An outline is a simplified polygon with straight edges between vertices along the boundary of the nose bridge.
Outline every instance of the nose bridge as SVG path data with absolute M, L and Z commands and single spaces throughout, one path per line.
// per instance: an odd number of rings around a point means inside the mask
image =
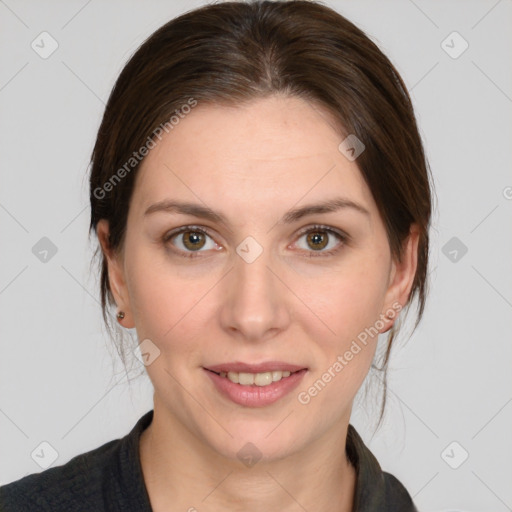
M 234 260 L 234 267 L 226 282 L 227 289 L 222 306 L 223 310 L 221 316 L 224 328 L 236 332 L 244 339 L 256 341 L 267 337 L 269 332 L 283 329 L 288 321 L 285 289 L 274 274 L 276 270 L 272 269 L 271 252 L 265 249 L 253 239 L 247 238 L 237 248 L 237 253 Z

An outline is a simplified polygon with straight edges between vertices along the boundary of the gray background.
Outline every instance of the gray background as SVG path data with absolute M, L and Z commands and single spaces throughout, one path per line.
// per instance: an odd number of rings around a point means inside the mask
M 512 132 L 512 1 L 358 1 L 325 2 L 362 27 L 393 61 L 411 91 L 436 184 L 437 201 L 432 230 L 431 293 L 423 321 L 410 340 L 397 346 L 392 355 L 388 409 L 384 426 L 372 437 L 376 407 L 357 407 L 351 420 L 384 468 L 402 480 L 422 511 L 460 510 L 501 512 L 512 509 L 512 346 L 509 327 L 512 314 L 511 230 L 512 196 L 511 152 Z M 71 457 L 126 434 L 143 413 L 152 408 L 152 389 L 146 376 L 129 383 L 101 324 L 97 278 L 89 269 L 93 248 L 86 237 L 89 218 L 87 179 L 88 160 L 107 97 L 122 66 L 145 37 L 173 16 L 205 2 L 139 1 L 26 1 L 0 0 L 0 156 L 1 160 L 0 223 L 2 237 L 0 275 L 1 354 L 0 365 L 0 485 L 42 469 L 30 453 L 53 453 L 42 441 L 49 442 L 59 455 L 52 465 L 65 464 Z M 59 43 L 55 52 L 44 60 L 30 45 L 45 30 Z M 38 242 L 46 236 L 58 250 L 41 261 Z M 457 31 L 470 46 L 455 59 L 465 43 L 451 32 Z

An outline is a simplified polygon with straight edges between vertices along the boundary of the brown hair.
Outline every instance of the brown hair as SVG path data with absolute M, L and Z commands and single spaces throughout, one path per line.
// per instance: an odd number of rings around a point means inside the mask
M 390 61 L 360 29 L 332 9 L 314 1 L 237 1 L 208 5 L 188 12 L 170 21 L 153 33 L 139 48 L 124 67 L 109 97 L 91 158 L 90 192 L 91 212 L 90 233 L 101 219 L 108 220 L 110 228 L 109 245 L 115 250 L 122 250 L 129 206 L 139 162 L 131 160 L 136 150 L 156 139 L 158 128 L 192 100 L 202 104 L 212 103 L 234 105 L 277 93 L 295 96 L 325 106 L 344 129 L 339 138 L 353 133 L 366 147 L 357 160 L 358 166 L 374 198 L 385 225 L 392 254 L 400 262 L 404 242 L 413 223 L 419 226 L 418 266 L 406 310 L 416 296 L 418 301 L 416 328 L 422 316 L 426 300 L 431 204 L 431 178 L 409 95 L 403 81 Z M 106 258 L 101 256 L 101 298 L 103 317 L 109 330 L 108 306 L 115 304 L 109 285 Z M 387 366 L 392 345 L 399 328 L 395 323 L 389 334 L 382 365 L 384 389 L 379 425 L 385 409 Z

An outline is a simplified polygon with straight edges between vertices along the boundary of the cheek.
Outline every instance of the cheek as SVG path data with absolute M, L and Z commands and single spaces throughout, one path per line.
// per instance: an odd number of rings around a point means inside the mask
M 383 305 L 387 287 L 388 271 L 384 258 L 378 259 L 361 257 L 347 263 L 342 271 L 331 274 L 324 293 L 315 295 L 318 309 L 325 315 L 326 321 L 336 333 L 343 333 L 343 338 L 356 336 L 361 331 L 373 325 L 379 318 Z
M 321 400 L 336 403 L 340 397 L 353 398 L 367 375 L 375 353 L 381 325 L 377 323 L 381 314 L 388 276 L 385 258 L 365 257 L 360 255 L 345 265 L 341 271 L 331 275 L 328 287 L 324 287 L 325 293 L 316 293 L 315 311 L 325 324 L 329 326 L 330 333 L 326 336 L 324 325 L 317 321 L 312 326 L 309 336 L 316 341 L 315 358 L 316 363 L 312 380 L 321 379 L 320 387 L 327 382 L 330 391 L 324 394 Z
M 161 257 L 155 258 L 155 252 L 141 248 L 133 248 L 126 259 L 127 281 L 131 306 L 139 338 L 143 337 L 162 341 L 175 337 L 178 332 L 190 327 L 190 318 L 196 318 L 200 310 L 196 306 L 205 292 L 204 282 L 199 280 L 184 280 L 173 270 L 171 265 Z
M 310 337 L 315 340 L 314 359 L 316 363 L 308 385 L 313 392 L 326 388 L 326 392 L 317 401 L 317 406 L 323 409 L 332 410 L 333 416 L 344 399 L 348 403 L 353 399 L 368 373 L 369 369 L 374 357 L 379 337 L 379 321 L 384 295 L 384 281 L 380 269 L 375 267 L 371 270 L 359 264 L 333 279 L 326 293 L 319 296 L 315 306 L 319 316 L 329 328 L 331 332 L 326 337 L 324 325 L 317 321 L 311 329 Z

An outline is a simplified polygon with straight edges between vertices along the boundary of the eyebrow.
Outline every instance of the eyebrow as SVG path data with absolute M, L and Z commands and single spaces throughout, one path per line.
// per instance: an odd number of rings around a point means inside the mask
M 369 217 L 371 213 L 364 207 L 358 203 L 343 197 L 339 197 L 324 201 L 319 203 L 306 205 L 298 208 L 292 209 L 286 212 L 279 223 L 290 224 L 297 221 L 306 216 L 314 214 L 330 213 L 345 209 L 350 209 L 363 214 Z M 227 219 L 222 213 L 213 211 L 209 207 L 194 203 L 171 200 L 163 200 L 152 205 L 147 208 L 144 214 L 145 216 L 157 212 L 177 213 L 186 214 L 216 222 L 228 225 Z

